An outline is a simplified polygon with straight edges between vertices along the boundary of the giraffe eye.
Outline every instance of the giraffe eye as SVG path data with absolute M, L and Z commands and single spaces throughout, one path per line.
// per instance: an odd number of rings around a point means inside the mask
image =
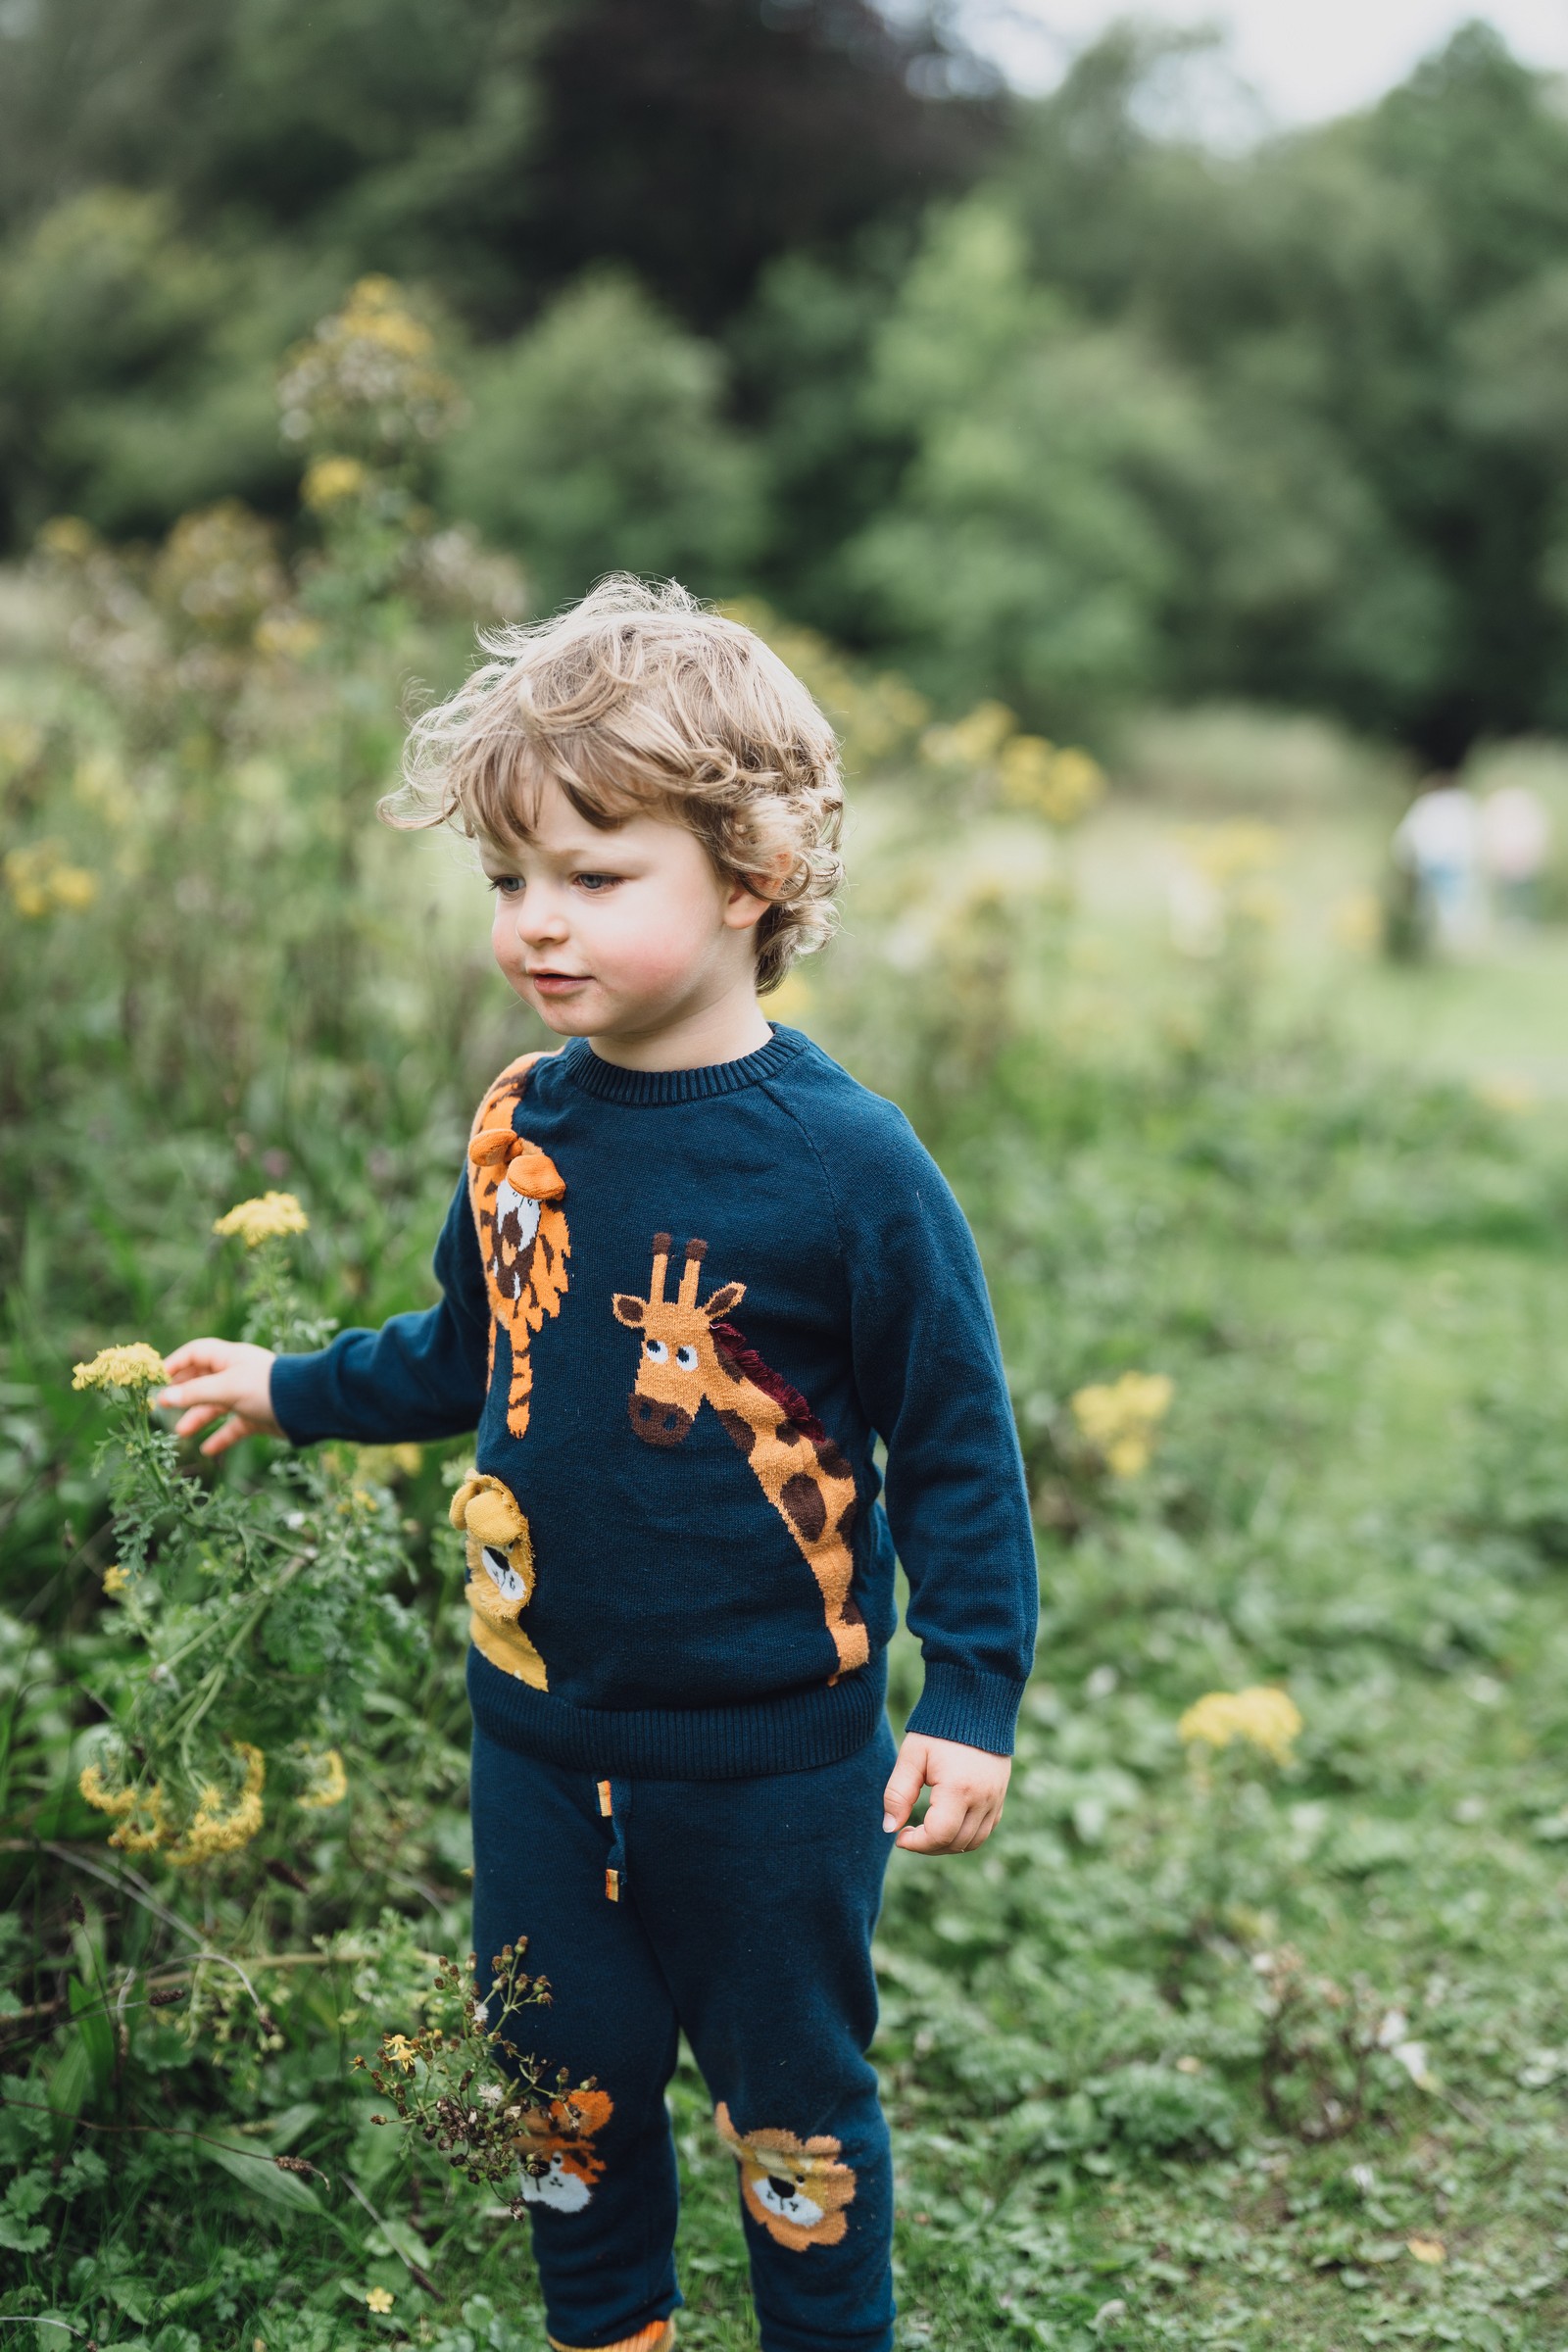
M 677 1348 L 675 1359 L 678 1367 L 688 1372 L 696 1368 L 698 1361 L 698 1354 L 696 1348 L 688 1344 Z
M 668 1348 L 665 1342 L 656 1339 L 647 1339 L 645 1343 L 645 1352 L 650 1361 L 657 1363 L 666 1362 L 668 1355 Z

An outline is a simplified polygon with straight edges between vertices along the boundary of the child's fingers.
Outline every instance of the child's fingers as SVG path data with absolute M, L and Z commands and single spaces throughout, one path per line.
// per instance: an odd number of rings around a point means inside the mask
M 191 1436 L 222 1417 L 226 1407 L 220 1403 L 194 1406 L 185 1412 L 175 1426 L 173 1435 L 182 1438 Z
M 959 1843 L 972 1811 L 960 1792 L 940 1787 L 935 1788 L 924 1819 L 917 1827 L 903 1829 L 896 1842 L 906 1850 L 928 1853 L 945 1853 L 959 1849 Z
M 249 1423 L 235 1414 L 222 1423 L 221 1427 L 203 1443 L 200 1450 L 204 1457 L 215 1456 L 224 1451 L 246 1436 L 254 1434 Z
M 175 1381 L 160 1392 L 157 1401 L 160 1405 L 178 1407 L 211 1403 L 222 1407 L 235 1403 L 236 1377 L 232 1372 L 220 1370 L 204 1376 Z
M 188 1377 L 216 1371 L 222 1364 L 228 1344 L 209 1338 L 200 1338 L 184 1344 L 166 1358 L 166 1368 L 172 1383 Z
M 902 1829 L 907 1821 L 926 1780 L 926 1750 L 922 1741 L 906 1739 L 893 1773 L 885 1789 L 883 1829 L 888 1832 Z

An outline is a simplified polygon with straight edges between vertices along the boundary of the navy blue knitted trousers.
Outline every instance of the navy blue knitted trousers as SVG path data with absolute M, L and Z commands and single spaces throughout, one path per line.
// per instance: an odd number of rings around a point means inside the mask
M 846 1761 L 754 1781 L 596 1781 L 500 1746 L 476 1729 L 473 1742 L 474 1936 L 480 1963 L 526 1936 L 526 1967 L 550 1978 L 553 2001 L 516 2019 L 516 2044 L 597 2089 L 540 2121 L 538 2153 L 549 2169 L 524 2183 L 552 2343 L 571 2349 L 657 2345 L 662 2322 L 680 2302 L 673 2253 L 678 2205 L 676 2166 L 664 2097 L 683 2029 L 713 2098 L 715 2128 L 735 2158 L 762 2352 L 890 2352 L 892 2182 L 888 2133 L 867 2055 L 877 2014 L 870 1946 L 891 1841 L 881 1831 L 882 1795 L 896 1753 L 887 1725 Z

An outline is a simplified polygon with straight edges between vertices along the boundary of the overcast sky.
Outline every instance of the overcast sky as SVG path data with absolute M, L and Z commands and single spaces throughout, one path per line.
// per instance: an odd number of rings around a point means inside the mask
M 963 0 L 964 27 L 973 45 L 1001 65 L 1019 85 L 1037 92 L 1053 85 L 1073 49 L 1128 13 L 1178 24 L 1224 23 L 1233 33 L 1231 57 L 1273 120 L 1283 123 L 1307 122 L 1359 107 L 1381 95 L 1465 20 L 1482 15 L 1495 25 L 1522 60 L 1568 74 L 1568 0 L 1473 0 L 1469 7 L 1450 0 L 1144 0 L 1133 9 L 1110 0 Z

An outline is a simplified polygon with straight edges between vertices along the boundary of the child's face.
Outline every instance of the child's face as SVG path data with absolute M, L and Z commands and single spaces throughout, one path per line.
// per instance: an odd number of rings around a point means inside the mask
M 754 929 L 768 902 L 717 873 L 700 841 L 681 824 L 651 814 L 635 814 L 609 832 L 584 820 L 553 781 L 540 789 L 529 845 L 484 843 L 482 863 L 497 898 L 491 939 L 497 962 L 515 993 L 560 1036 L 642 1037 L 705 1009 L 739 989 L 755 986 Z

